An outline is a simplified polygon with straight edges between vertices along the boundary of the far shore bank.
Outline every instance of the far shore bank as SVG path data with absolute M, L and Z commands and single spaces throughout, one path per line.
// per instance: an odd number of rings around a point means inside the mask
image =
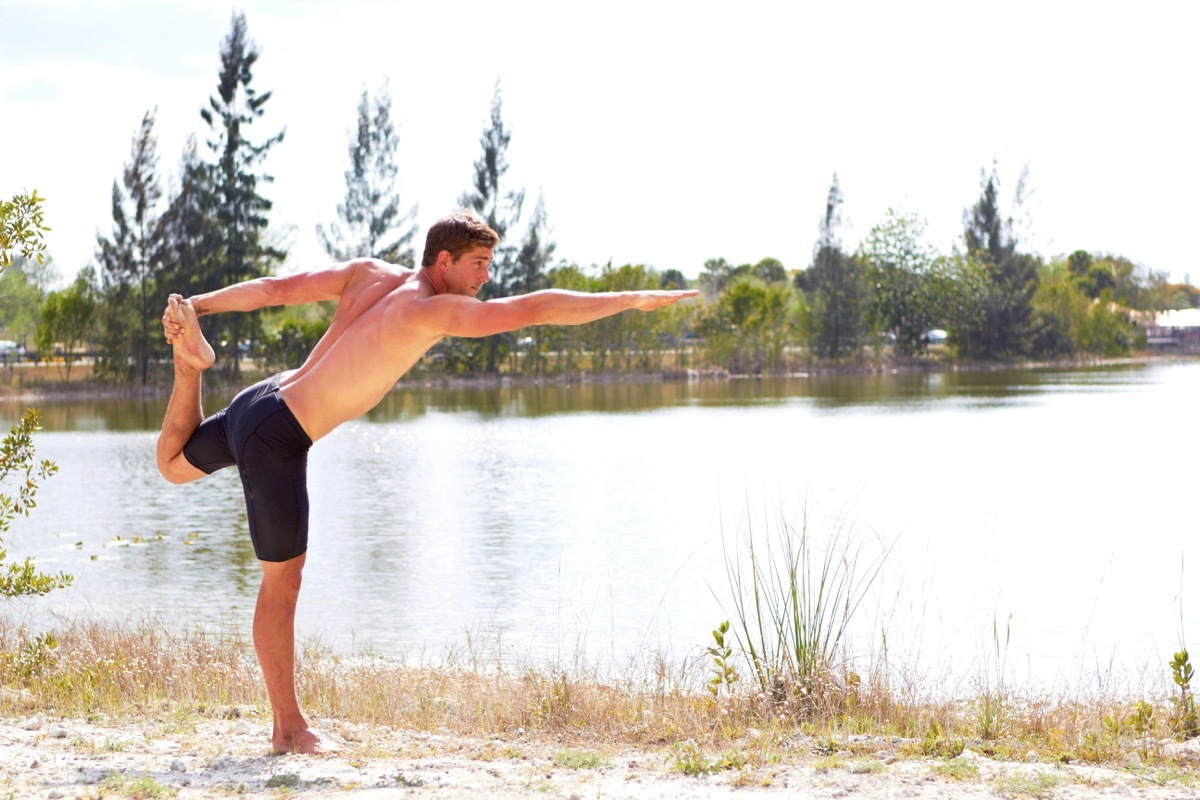
M 393 391 L 437 389 L 489 389 L 504 387 L 548 385 L 552 386 L 677 381 L 727 381 L 909 373 L 988 372 L 1018 369 L 1071 369 L 1198 361 L 1200 354 L 1168 354 L 1145 352 L 1124 357 L 1110 358 L 1094 357 L 1045 361 L 967 362 L 934 358 L 851 363 L 805 365 L 792 371 L 749 374 L 736 374 L 720 368 L 670 369 L 639 371 L 576 371 L 546 375 L 529 375 L 506 373 L 475 373 L 459 375 L 418 374 L 406 377 L 397 382 Z M 89 365 L 74 366 L 71 381 L 60 378 L 61 369 L 41 367 L 38 375 L 20 374 L 16 369 L 0 370 L 0 403 L 46 404 L 94 400 L 168 397 L 171 390 L 170 374 L 159 374 L 146 386 L 94 379 Z M 234 392 L 277 371 L 247 368 L 237 375 L 229 375 L 215 370 L 206 377 L 205 390 L 211 392 Z

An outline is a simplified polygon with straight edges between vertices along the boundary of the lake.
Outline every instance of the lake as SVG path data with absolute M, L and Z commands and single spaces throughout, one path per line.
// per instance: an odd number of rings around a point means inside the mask
M 910 675 L 967 680 L 1002 669 L 1022 682 L 1088 684 L 1098 675 L 1166 678 L 1166 664 L 1185 636 L 1200 636 L 1200 555 L 1194 422 L 1200 389 L 1200 362 L 1095 367 L 734 380 L 397 390 L 372 412 L 317 443 L 310 456 L 311 544 L 298 614 L 298 632 L 343 652 L 364 649 L 396 658 L 440 660 L 450 650 L 512 665 L 600 664 L 615 669 L 665 653 L 679 663 L 702 652 L 716 623 L 734 614 L 725 561 L 749 532 L 768 537 L 785 524 L 805 527 L 819 554 L 850 534 L 862 546 L 861 563 L 891 547 L 853 626 L 853 652 L 866 659 L 880 653 L 885 634 L 889 660 Z M 61 468 L 43 487 L 31 517 L 18 520 L 9 535 L 10 557 L 35 556 L 43 570 L 71 572 L 75 585 L 38 600 L 9 603 L 11 611 L 40 626 L 62 615 L 248 631 L 260 574 L 248 538 L 240 484 L 232 469 L 180 488 L 164 482 L 155 469 L 154 444 L 165 401 L 132 399 L 46 405 L 37 451 Z M 3 406 L 7 425 L 21 410 Z M 211 412 L 226 398 L 205 398 Z

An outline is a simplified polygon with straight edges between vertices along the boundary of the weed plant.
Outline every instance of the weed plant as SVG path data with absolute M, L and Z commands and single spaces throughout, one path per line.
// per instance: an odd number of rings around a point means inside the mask
M 1190 662 L 1186 647 L 1175 654 L 1170 665 L 1173 680 L 1180 692 L 1174 699 L 1175 708 L 1171 724 L 1177 733 L 1186 738 L 1200 736 L 1200 719 L 1198 719 L 1194 696 L 1191 685 L 1193 674 L 1193 668 Z

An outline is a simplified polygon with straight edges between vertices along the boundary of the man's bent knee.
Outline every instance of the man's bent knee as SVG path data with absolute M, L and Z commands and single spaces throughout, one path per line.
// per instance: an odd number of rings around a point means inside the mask
M 206 476 L 205 472 L 195 467 L 180 453 L 172 457 L 158 456 L 157 464 L 160 474 L 169 482 L 173 484 L 184 484 Z

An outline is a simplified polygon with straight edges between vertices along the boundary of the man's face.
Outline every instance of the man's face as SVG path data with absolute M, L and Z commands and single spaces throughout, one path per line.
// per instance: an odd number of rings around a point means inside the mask
M 493 249 L 482 246 L 474 246 L 452 262 L 446 278 L 447 292 L 474 297 L 490 277 L 488 269 L 493 257 Z

